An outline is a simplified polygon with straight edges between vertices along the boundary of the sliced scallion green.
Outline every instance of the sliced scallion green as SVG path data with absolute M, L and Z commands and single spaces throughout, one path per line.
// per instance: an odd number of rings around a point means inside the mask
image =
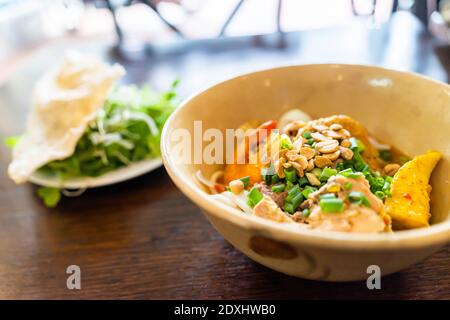
M 282 183 L 274 185 L 273 185 L 271 189 L 273 193 L 274 192 L 279 193 L 285 191 L 286 187 L 286 185 Z
M 248 205 L 253 208 L 256 205 L 263 199 L 263 196 L 257 188 L 253 187 L 250 191 L 248 195 Z
M 309 217 L 310 213 L 311 215 L 311 210 L 306 208 L 306 210 L 305 208 L 302 212 L 302 216 L 305 218 Z
M 348 197 L 350 201 L 351 202 L 356 204 L 361 205 L 361 204 L 368 207 L 371 207 L 370 203 L 366 196 L 364 195 L 360 192 L 356 191 L 353 191 L 349 193 Z
M 336 198 L 322 198 L 319 203 L 321 210 L 326 213 L 338 213 L 343 211 L 344 209 L 344 203 L 342 199 Z
M 346 182 L 344 185 L 344 189 L 346 190 L 350 190 L 353 186 L 354 185 L 350 182 Z
M 326 193 L 328 194 L 323 194 L 318 197 L 321 199 L 335 199 L 336 197 L 334 193 Z
M 324 168 L 323 168 L 321 173 L 319 177 L 319 180 L 323 182 L 329 181 L 327 180 L 332 176 L 337 174 L 337 170 L 336 169 L 328 168 L 330 167 L 326 167 Z
M 317 188 L 310 186 L 306 186 L 302 192 L 303 196 L 307 199 L 311 193 L 315 192 L 316 190 L 317 192 Z
M 245 189 L 249 184 L 250 182 L 250 176 L 246 176 L 239 179 L 239 180 L 243 182 L 244 186 Z
M 286 179 L 286 180 L 291 182 L 294 183 L 297 181 L 297 175 L 296 170 L 289 168 L 290 169 L 285 169 L 284 171 Z

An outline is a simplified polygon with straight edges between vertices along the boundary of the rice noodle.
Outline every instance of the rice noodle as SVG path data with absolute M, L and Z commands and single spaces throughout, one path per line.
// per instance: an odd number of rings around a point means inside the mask
M 229 198 L 223 194 L 212 194 L 214 195 L 210 195 L 210 197 L 223 203 L 229 206 L 237 208 L 239 207 Z
M 228 197 L 243 211 L 248 214 L 252 214 L 252 210 L 248 204 L 247 205 L 248 197 L 248 193 L 249 192 L 245 191 L 238 195 L 228 191 L 221 193 L 224 195 Z
M 197 170 L 194 175 L 199 182 L 203 185 L 209 188 L 213 188 L 214 187 L 214 183 L 204 177 L 200 170 Z
M 210 179 L 205 178 L 199 169 L 194 175 L 198 182 L 199 182 L 203 185 L 201 186 L 206 186 L 212 194 L 216 194 L 218 193 L 215 188 L 215 184 L 217 184 L 217 180 L 222 177 L 223 177 L 224 172 L 219 170 L 213 173 Z

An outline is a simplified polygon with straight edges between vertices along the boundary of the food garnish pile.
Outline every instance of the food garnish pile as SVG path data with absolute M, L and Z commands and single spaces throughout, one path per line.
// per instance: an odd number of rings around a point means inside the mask
M 367 233 L 391 232 L 396 230 L 427 227 L 431 216 L 429 203 L 431 188 L 428 182 L 431 174 L 440 157 L 439 152 L 431 151 L 411 159 L 388 145 L 380 143 L 370 136 L 362 124 L 348 116 L 338 115 L 312 120 L 302 111 L 296 109 L 290 111 L 281 118 L 279 127 L 276 121 L 269 121 L 253 128 L 253 134 L 264 132 L 253 145 L 246 139 L 235 150 L 243 149 L 247 160 L 265 151 L 269 155 L 270 161 L 235 163 L 225 165 L 224 171 L 215 173 L 208 181 L 197 171 L 197 179 L 209 187 L 215 199 L 241 210 L 248 214 L 283 223 L 296 223 L 304 228 L 344 232 Z M 279 146 L 273 154 L 268 151 L 275 142 Z M 249 127 L 248 123 L 242 127 Z
M 19 184 L 28 181 L 35 173 L 54 178 L 61 183 L 74 178 L 96 177 L 142 160 L 160 157 L 160 138 L 163 125 L 175 107 L 175 82 L 167 92 L 157 93 L 145 86 L 140 88 L 130 85 L 115 86 L 116 82 L 125 74 L 125 70 L 118 64 L 108 65 L 94 57 L 72 52 L 67 54 L 63 62 L 42 76 L 37 83 L 33 93 L 33 103 L 24 134 L 17 138 L 7 138 L 7 144 L 13 148 L 13 159 L 7 171 L 12 180 Z M 62 188 L 40 187 L 38 194 L 47 206 L 54 207 L 60 201 Z

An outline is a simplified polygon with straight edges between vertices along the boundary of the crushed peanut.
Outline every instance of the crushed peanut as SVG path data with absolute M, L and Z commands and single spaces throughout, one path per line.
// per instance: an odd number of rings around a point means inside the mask
M 336 150 L 335 152 L 322 155 L 324 156 L 331 160 L 332 161 L 334 161 L 338 159 L 341 153 L 341 151 L 340 150 Z
M 346 160 L 351 160 L 353 157 L 353 151 L 348 148 L 340 146 L 342 147 L 339 148 L 342 158 L 344 158 Z
M 322 141 L 317 143 L 315 147 L 316 150 L 321 153 L 332 153 L 338 150 L 339 146 L 339 142 L 336 140 L 325 140 L 327 141 Z
M 342 125 L 338 124 L 334 123 L 336 124 L 331 124 L 329 128 L 334 131 L 337 131 L 343 129 Z
M 282 131 L 287 134 L 292 138 L 292 144 L 293 148 L 289 150 L 284 149 L 279 151 L 272 159 L 275 163 L 275 169 L 277 173 L 281 178 L 285 178 L 284 169 L 294 167 L 299 176 L 304 176 L 306 172 L 310 172 L 315 168 L 331 167 L 335 168 L 338 163 L 347 160 L 353 159 L 353 152 L 350 148 L 352 143 L 348 140 L 351 136 L 350 132 L 344 128 L 341 124 L 335 123 L 328 126 L 321 123 L 309 123 L 294 121 L 285 126 Z M 306 132 L 311 136 L 310 138 L 304 133 Z
M 305 175 L 306 175 L 306 177 L 311 185 L 315 186 L 319 186 L 320 184 L 320 182 L 318 178 L 312 173 L 307 172 Z
M 313 158 L 316 152 L 315 151 L 315 150 L 309 147 L 303 147 L 301 148 L 300 149 L 300 155 L 304 156 L 307 160 L 309 160 Z
M 316 156 L 314 162 L 314 163 L 316 167 L 321 168 L 327 167 L 332 165 L 332 161 L 326 157 L 324 156 Z

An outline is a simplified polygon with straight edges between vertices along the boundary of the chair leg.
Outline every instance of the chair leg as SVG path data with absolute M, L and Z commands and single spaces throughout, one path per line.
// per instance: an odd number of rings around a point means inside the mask
M 219 36 L 220 37 L 224 36 L 225 33 L 228 26 L 231 22 L 232 20 L 239 10 L 241 6 L 245 0 L 239 0 L 239 1 L 233 10 L 230 15 L 225 22 L 220 31 Z
M 282 8 L 282 4 L 283 0 L 278 0 L 276 23 L 277 27 L 277 32 L 280 33 L 282 32 L 281 21 Z
M 156 5 L 155 5 L 150 1 L 144 1 L 146 0 L 142 1 L 142 2 L 149 6 L 157 15 L 163 23 L 167 25 L 171 30 L 181 37 L 184 37 L 184 35 L 181 31 L 181 30 L 176 27 L 176 26 L 172 24 L 163 17 L 158 10 Z

